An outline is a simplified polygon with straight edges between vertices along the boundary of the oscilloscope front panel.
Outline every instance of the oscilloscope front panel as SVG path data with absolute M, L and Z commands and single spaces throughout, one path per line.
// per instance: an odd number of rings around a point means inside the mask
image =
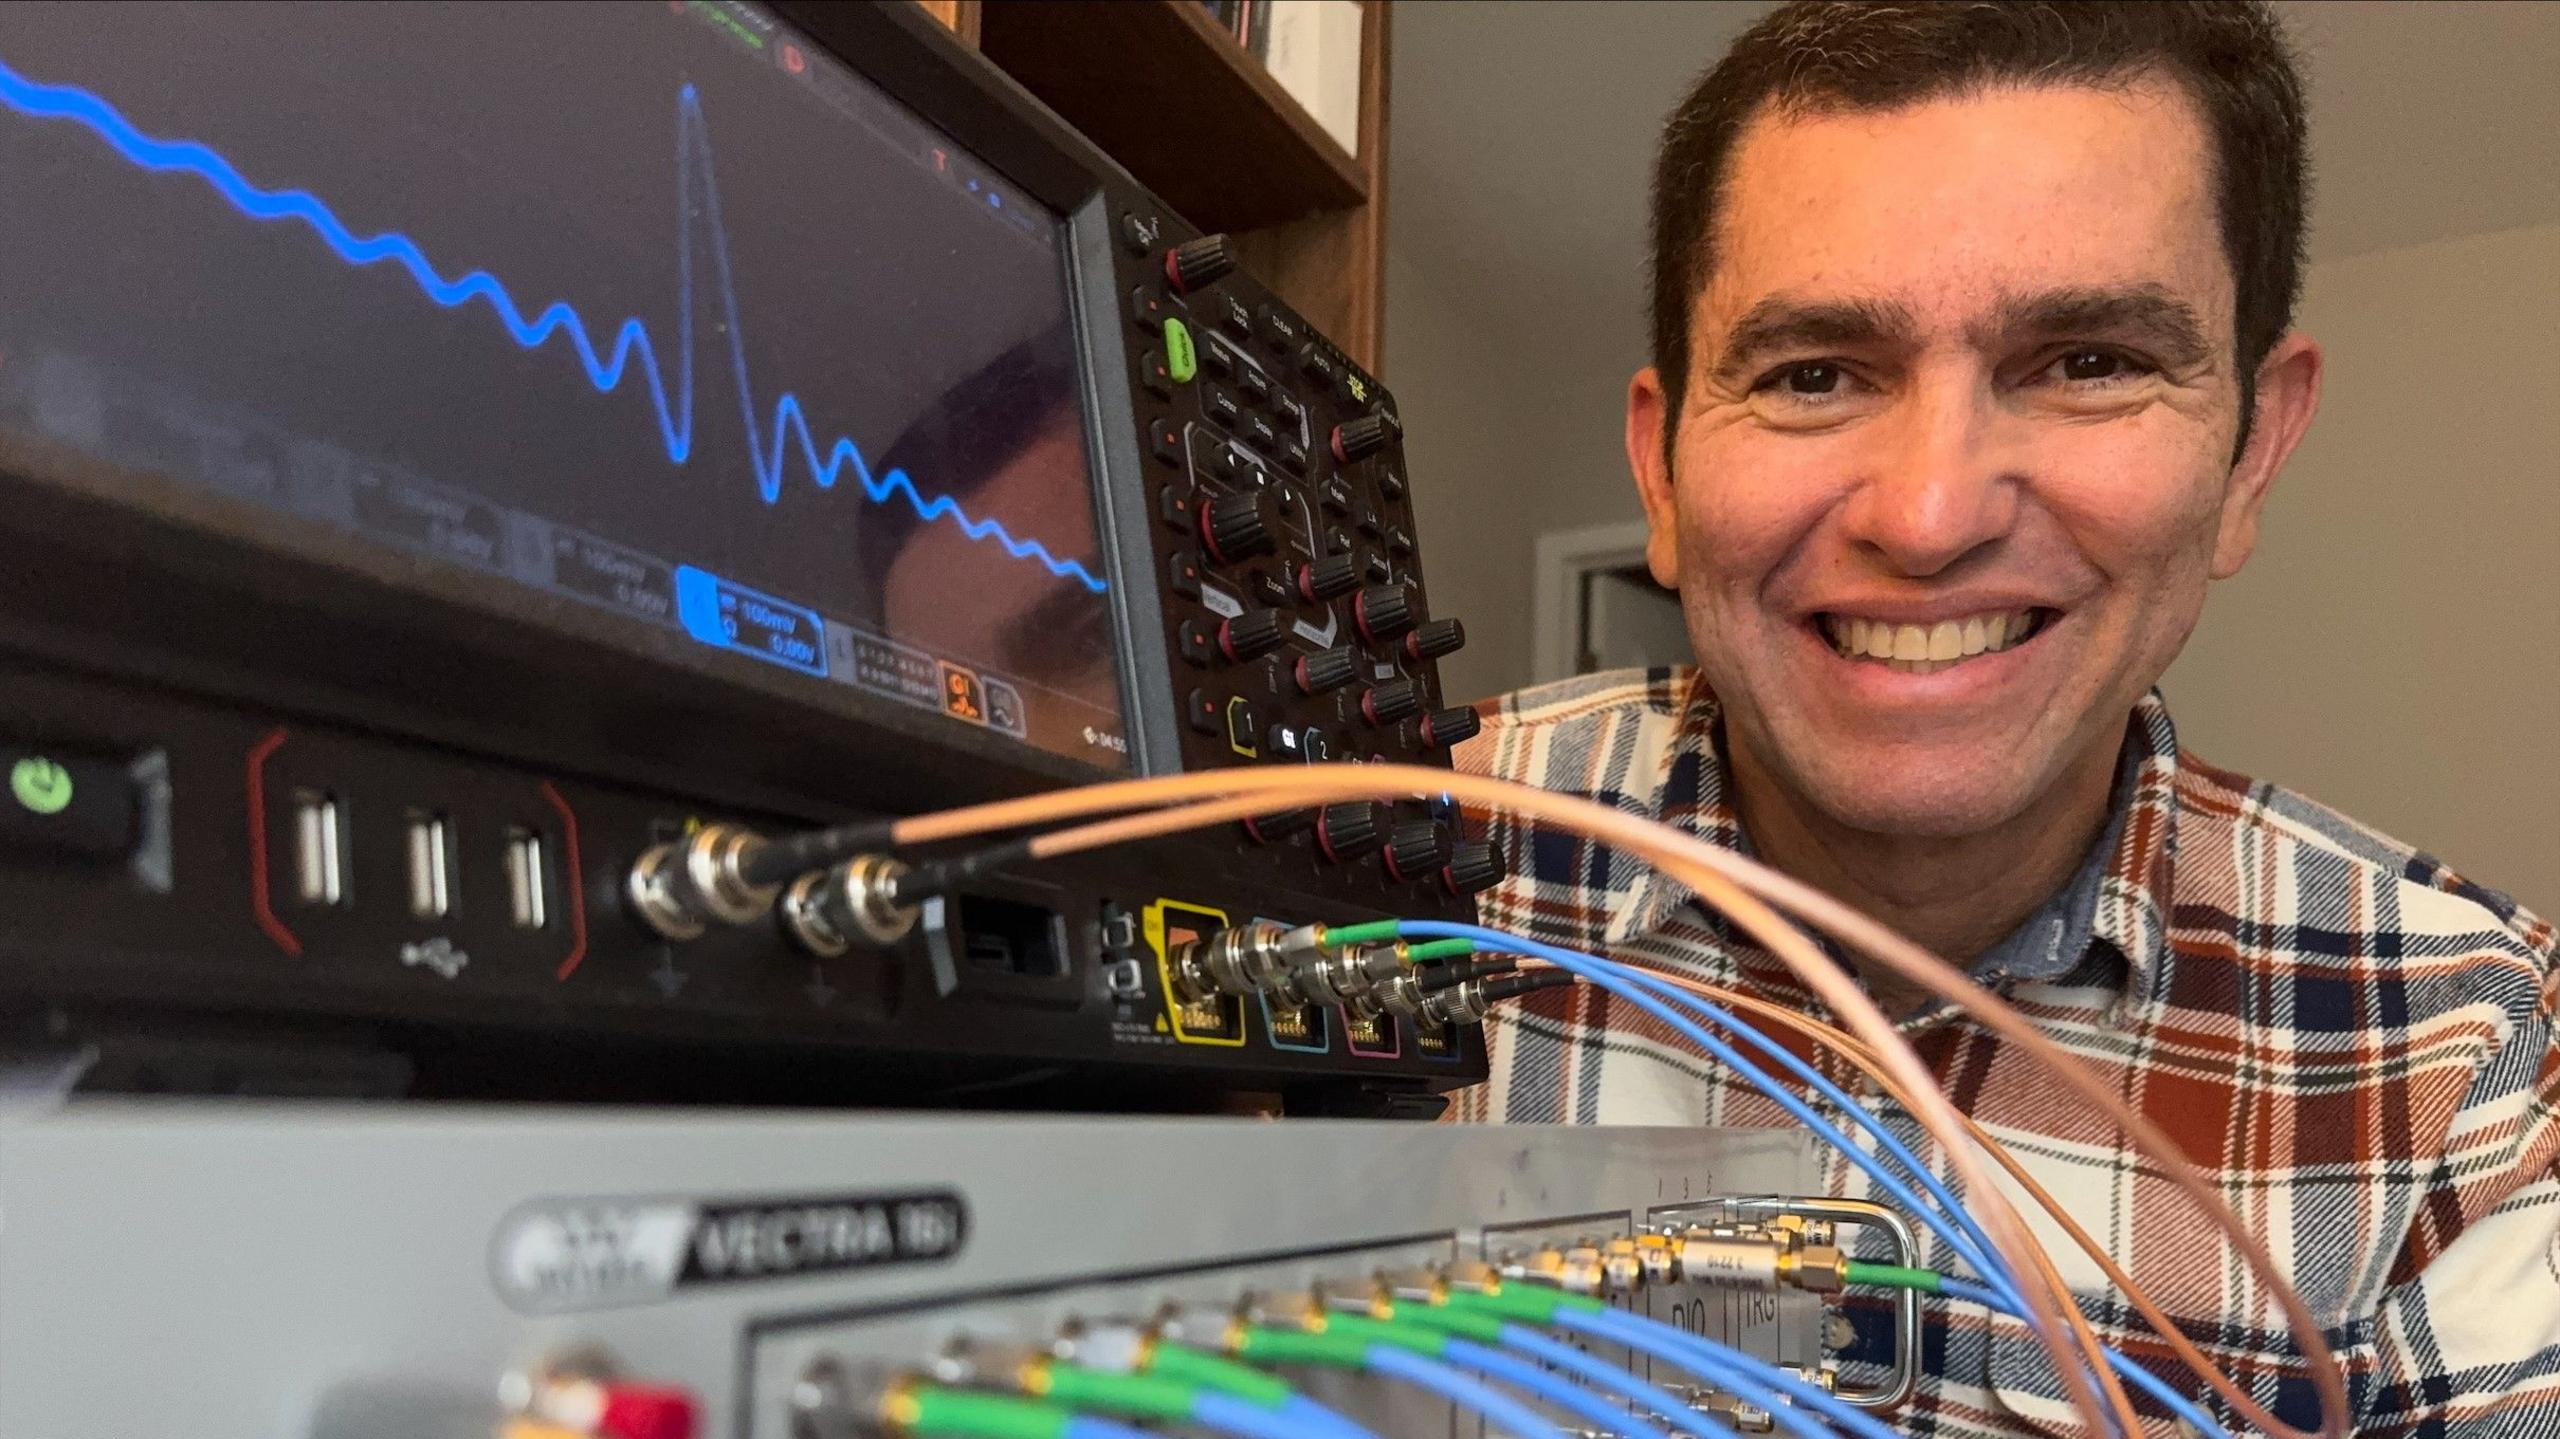
M 626 914 L 620 881 L 638 848 L 716 818 L 778 831 L 1125 775 L 1323 757 L 1435 760 L 1456 730 L 1414 631 L 1428 616 L 1392 398 L 1241 271 L 1186 289 L 1164 258 L 1194 232 L 1034 101 L 911 8 L 714 6 L 30 10 L 0 25 L 0 163 L 48 197 L 0 216 L 0 258 L 51 278 L 0 312 L 0 657 L 12 698 L 0 726 L 15 784 L 0 829 L 0 1006 L 85 1038 L 132 1084 L 259 1089 L 300 1051 L 364 1053 L 359 1087 L 545 1096 L 903 1093 L 1053 1073 L 1173 1104 L 1212 1088 L 1428 1091 L 1482 1073 L 1471 1035 L 1378 1045 L 1245 1014 L 1229 1036 L 1176 1024 L 1136 925 L 1163 902 L 1298 921 L 1467 911 L 1424 871 L 1304 833 L 1218 834 L 1047 869 L 952 897 L 897 950 L 815 962 L 760 926 L 669 947 Z M 1429 857 L 1456 816 L 1422 804 L 1387 817 Z M 1247 495 L 1263 538 L 1201 528 L 1216 499 Z M 1351 650 L 1340 684 L 1299 684 L 1298 660 Z M 1314 599 L 1299 570 L 1330 558 L 1358 584 Z

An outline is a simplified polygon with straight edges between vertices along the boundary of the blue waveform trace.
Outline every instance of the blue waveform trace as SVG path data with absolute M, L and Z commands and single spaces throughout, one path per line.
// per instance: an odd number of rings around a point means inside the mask
M 676 157 L 678 212 L 678 361 L 676 390 L 671 397 L 649 329 L 638 317 L 627 318 L 615 329 L 610 353 L 600 353 L 585 322 L 567 301 L 554 301 L 529 318 L 500 280 L 483 268 L 448 280 L 412 239 L 393 230 L 360 238 L 326 204 L 306 190 L 266 190 L 249 181 L 227 158 L 203 143 L 147 136 L 106 99 L 74 85 L 36 83 L 0 60 L 0 104 L 29 119 L 70 121 L 88 129 L 139 170 L 193 174 L 245 216 L 263 222 L 299 221 L 351 267 L 396 264 L 436 305 L 453 310 L 476 300 L 486 303 L 514 343 L 531 352 L 564 333 L 590 384 L 601 394 L 618 390 L 636 358 L 645 380 L 662 445 L 671 462 L 684 465 L 691 458 L 694 432 L 692 182 L 698 168 L 713 264 L 752 468 L 764 503 L 778 503 L 786 459 L 796 450 L 821 489 L 832 488 L 847 466 L 872 504 L 901 500 L 921 521 L 949 520 L 973 541 L 992 541 L 1014 558 L 1031 560 L 1099 595 L 1107 583 L 1075 558 L 1060 558 L 1037 539 L 1016 536 L 993 517 L 972 516 L 949 494 L 925 495 L 901 468 L 876 477 L 852 438 L 839 435 L 822 452 L 798 396 L 785 390 L 773 405 L 769 439 L 759 421 L 713 168 L 708 128 L 696 89 L 688 83 L 679 90 Z

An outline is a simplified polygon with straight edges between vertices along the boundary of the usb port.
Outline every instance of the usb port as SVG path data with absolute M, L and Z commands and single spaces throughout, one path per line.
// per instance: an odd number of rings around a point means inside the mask
M 537 930 L 545 927 L 548 919 L 547 870 L 546 843 L 540 832 L 520 827 L 510 827 L 507 838 L 506 859 L 512 922 L 519 928 Z
M 342 810 L 336 796 L 321 791 L 297 790 L 293 795 L 296 881 L 299 898 L 307 905 L 336 906 L 345 902 Z
M 410 907 L 414 916 L 425 919 L 441 919 L 451 913 L 450 873 L 451 869 L 449 827 L 445 815 L 413 810 L 408 815 L 407 844 Z

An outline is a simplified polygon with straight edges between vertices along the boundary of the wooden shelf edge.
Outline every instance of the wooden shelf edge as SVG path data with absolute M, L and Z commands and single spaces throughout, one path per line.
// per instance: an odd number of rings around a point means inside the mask
M 1328 136 L 1251 54 L 1217 26 L 1197 0 L 984 0 L 980 10 L 980 50 L 1193 222 L 1215 230 L 1256 230 L 1367 203 L 1370 172 Z

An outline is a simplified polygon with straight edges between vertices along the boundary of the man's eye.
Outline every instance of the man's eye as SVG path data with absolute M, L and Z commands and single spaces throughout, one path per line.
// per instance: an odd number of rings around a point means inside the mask
M 1811 397 L 1829 396 L 1839 392 L 1845 378 L 1840 366 L 1831 362 L 1813 361 L 1788 365 L 1772 373 L 1763 383 L 1762 388 L 1780 391 L 1790 396 Z
M 2103 383 L 2134 378 L 2146 369 L 2126 355 L 2111 350 L 2083 349 L 2065 353 L 2056 360 L 2051 369 L 2062 381 L 2073 383 Z

